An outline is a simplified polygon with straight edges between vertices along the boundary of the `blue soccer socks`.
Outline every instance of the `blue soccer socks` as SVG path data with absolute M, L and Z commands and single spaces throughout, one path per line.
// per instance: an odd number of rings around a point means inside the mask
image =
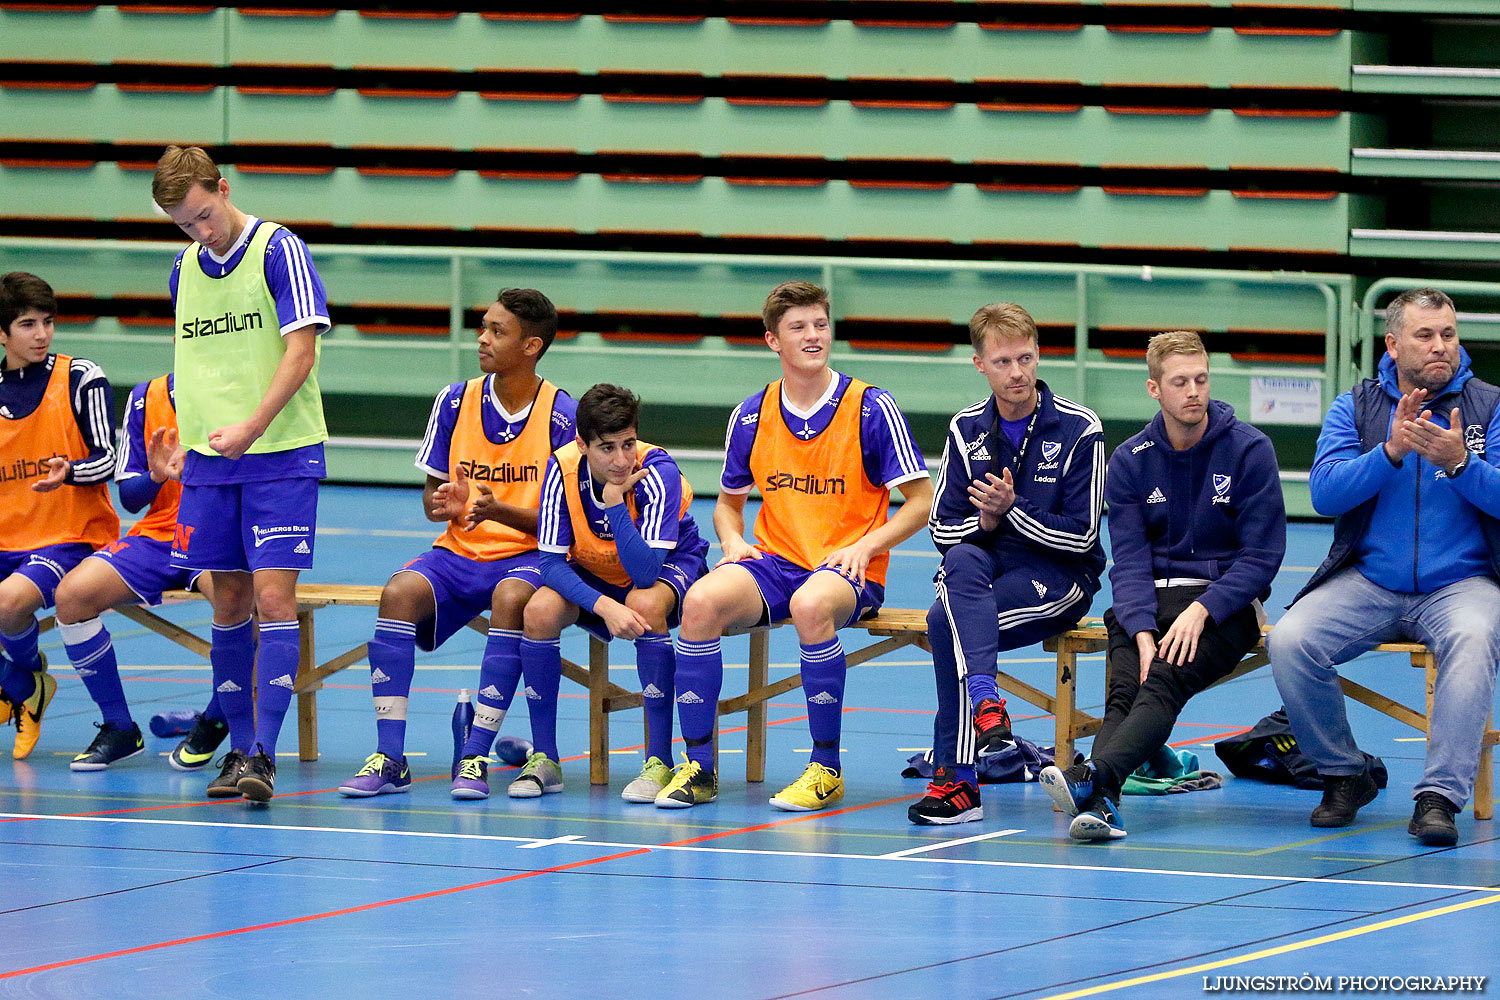
M 110 634 L 98 617 L 73 624 L 59 624 L 58 629 L 73 667 L 102 713 L 103 722 L 124 730 L 132 729 L 133 723 L 122 685 L 115 653 Z
M 213 624 L 210 656 L 214 688 L 230 729 L 230 747 L 244 753 L 251 749 L 255 738 L 255 709 L 252 691 L 255 662 L 255 642 L 253 620 L 249 618 L 237 625 L 227 626 Z
M 290 705 L 299 664 L 300 640 L 299 623 L 295 619 L 286 621 L 261 622 L 257 658 L 256 719 L 255 743 L 274 762 L 278 736 Z
M 0 633 L 0 646 L 16 669 L 29 673 L 41 669 L 39 656 L 38 641 L 40 630 L 34 616 L 28 627 L 20 633 L 13 635 Z
M 721 641 L 717 639 L 699 642 L 684 640 L 679 636 L 676 642 L 676 704 L 688 758 L 710 774 L 714 772 L 713 746 L 712 742 L 723 673 Z
M 560 639 L 521 639 L 520 646 L 520 658 L 526 685 L 524 693 L 527 699 L 531 723 L 534 752 L 543 754 L 552 761 L 560 761 L 556 734 L 557 704 L 561 675 Z
M 836 772 L 840 770 L 839 749 L 844 690 L 847 669 L 844 651 L 838 637 L 834 637 L 824 642 L 800 646 L 800 666 L 809 717 L 809 727 L 813 743 L 811 761 Z
M 481 666 L 474 718 L 471 724 L 470 733 L 460 756 L 488 756 L 496 735 L 512 701 L 522 673 L 521 631 L 491 628 L 489 632 Z
M 642 686 L 644 711 L 648 735 L 645 757 L 655 757 L 669 765 L 672 760 L 673 705 L 676 660 L 672 638 L 665 633 L 646 633 L 635 641 L 638 677 Z
M 212 691 L 210 699 L 202 711 L 201 716 L 210 722 L 225 722 L 225 716 L 219 701 L 219 697 L 216 691 Z
M 11 635 L 0 633 L 0 646 L 10 661 L 0 678 L 0 690 L 14 704 L 20 704 L 36 690 L 33 672 L 41 669 L 38 645 L 39 627 L 34 617 L 29 627 L 19 634 Z
M 373 637 L 368 645 L 372 692 L 376 716 L 378 752 L 393 760 L 403 760 L 408 703 L 415 667 L 416 624 L 402 620 L 378 618 Z

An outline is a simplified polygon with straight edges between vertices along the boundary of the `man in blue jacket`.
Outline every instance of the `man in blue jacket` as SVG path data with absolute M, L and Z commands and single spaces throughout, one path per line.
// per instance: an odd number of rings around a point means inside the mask
M 1325 780 L 1323 799 L 1310 815 L 1313 827 L 1346 827 L 1376 795 L 1376 786 L 1353 740 L 1335 667 L 1384 641 L 1421 641 L 1434 652 L 1438 667 L 1430 714 L 1424 774 L 1414 789 L 1415 807 L 1408 831 L 1425 845 L 1456 844 L 1455 816 L 1472 794 L 1486 718 L 1491 711 L 1500 643 L 1500 390 L 1473 376 L 1468 355 L 1460 346 L 1453 300 L 1436 289 L 1416 289 L 1398 296 L 1386 309 L 1386 347 L 1377 379 L 1366 379 L 1336 399 L 1324 422 L 1309 480 L 1313 507 L 1337 518 L 1330 554 L 1269 638 L 1272 667 L 1297 743 Z
M 1078 840 L 1118 839 L 1126 833 L 1117 808 L 1123 780 L 1165 743 L 1187 699 L 1227 675 L 1259 639 L 1265 599 L 1285 553 L 1286 521 L 1275 451 L 1264 433 L 1236 419 L 1231 406 L 1210 398 L 1209 358 L 1197 333 L 1178 331 L 1153 336 L 1147 347 L 1148 393 L 1160 403 L 1160 412 L 1144 430 L 1117 447 L 1109 462 L 1106 491 L 1113 562 L 1110 574 L 1114 606 L 1104 615 L 1109 634 L 1106 714 L 1087 762 L 1066 768 L 1044 767 L 1039 780 L 1059 807 L 1073 817 L 1068 833 Z
M 992 393 L 958 413 L 951 421 L 928 529 L 944 558 L 936 578 L 937 600 L 928 614 L 928 635 L 935 667 L 938 707 L 934 730 L 934 777 L 923 798 L 908 808 L 911 823 L 944 825 L 982 819 L 975 759 L 1014 746 L 1009 719 L 996 682 L 998 652 L 1033 644 L 1074 625 L 1098 590 L 1104 558 L 1099 532 L 1104 494 L 1104 444 L 1100 420 L 1091 410 L 1054 394 L 1036 375 L 1038 347 L 1036 322 L 1019 304 L 1000 303 L 983 306 L 969 322 L 975 364 Z

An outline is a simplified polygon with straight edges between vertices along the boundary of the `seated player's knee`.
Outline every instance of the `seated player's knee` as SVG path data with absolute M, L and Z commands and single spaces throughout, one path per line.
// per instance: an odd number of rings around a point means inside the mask
M 683 601 L 681 628 L 686 635 L 709 635 L 722 633 L 726 616 L 714 587 L 707 577 L 690 588 Z
M 78 574 L 69 573 L 59 584 L 55 594 L 54 603 L 58 621 L 67 624 L 74 624 L 96 617 L 103 609 L 97 606 L 98 602 L 93 597 L 91 590 Z
M 532 639 L 553 638 L 560 635 L 569 603 L 561 595 L 547 587 L 543 587 L 535 592 L 524 604 L 523 616 L 524 634 Z
M 667 632 L 666 621 L 675 600 L 675 593 L 666 587 L 657 586 L 645 589 L 633 589 L 626 595 L 625 606 L 645 618 L 654 632 Z
M 500 582 L 495 588 L 492 596 L 491 627 L 500 629 L 521 630 L 524 626 L 524 614 L 529 602 L 539 592 L 532 584 L 518 579 L 508 579 Z
M 809 588 L 804 586 L 793 594 L 788 605 L 789 614 L 795 627 L 801 632 L 807 629 L 835 629 L 839 623 L 835 622 L 835 603 L 829 595 L 817 592 L 810 592 Z
M 36 601 L 27 599 L 25 586 L 8 586 L 0 587 L 0 629 L 9 634 L 18 634 L 28 628 L 36 607 Z
M 379 617 L 390 620 L 417 623 L 431 613 L 425 607 L 432 602 L 432 591 L 426 579 L 413 572 L 399 572 L 393 575 L 382 590 L 378 612 Z

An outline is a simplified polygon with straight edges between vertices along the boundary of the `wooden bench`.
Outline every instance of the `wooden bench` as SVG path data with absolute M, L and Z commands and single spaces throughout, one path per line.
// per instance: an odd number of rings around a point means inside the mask
M 316 694 L 328 677 L 368 657 L 367 642 L 318 663 L 313 613 L 329 606 L 378 607 L 383 586 L 301 583 L 296 589 L 300 644 L 299 666 L 293 689 L 297 697 L 299 759 L 308 763 L 319 758 Z M 609 780 L 609 714 L 642 707 L 643 693 L 622 687 L 609 679 L 609 645 L 590 635 L 587 667 L 563 659 L 563 676 L 589 690 L 590 782 L 605 785 Z M 802 684 L 799 671 L 773 682 L 769 678 L 769 631 L 783 623 L 729 633 L 750 636 L 748 692 L 719 700 L 719 716 L 747 713 L 746 781 L 764 781 L 767 701 Z M 925 609 L 886 609 L 852 627 L 866 631 L 875 641 L 845 654 L 849 667 L 910 645 L 927 649 Z M 209 642 L 140 605 L 120 605 L 115 610 L 140 625 L 198 655 L 208 658 Z M 171 590 L 164 595 L 164 604 L 204 599 L 202 594 Z M 484 636 L 488 631 L 488 621 L 477 616 L 467 626 Z M 52 618 L 41 622 L 42 632 L 54 626 Z
M 749 635 L 749 649 L 747 693 L 719 699 L 718 716 L 746 713 L 746 782 L 764 781 L 767 725 L 766 705 L 772 698 L 801 686 L 800 670 L 772 682 L 769 678 L 769 632 L 790 622 L 784 621 L 770 625 L 729 632 L 725 635 Z M 608 713 L 641 706 L 643 698 L 639 692 L 618 696 L 607 692 L 597 693 L 593 685 L 607 683 L 607 645 L 590 636 L 590 768 L 592 784 L 607 784 L 609 779 L 609 752 Z M 905 647 L 915 646 L 930 652 L 926 634 L 926 609 L 887 609 L 848 627 L 852 630 L 864 630 L 875 640 L 856 649 L 846 649 L 846 663 L 850 668 Z
M 1044 649 L 1056 654 L 1056 695 L 1050 696 L 1003 674 L 996 681 L 1009 692 L 1054 714 L 1056 756 L 1059 761 L 1072 760 L 1075 740 L 1098 733 L 1103 720 L 1080 711 L 1076 704 L 1077 656 L 1107 650 L 1107 632 L 1100 618 L 1085 618 L 1074 628 L 1044 642 Z M 1345 696 L 1426 734 L 1431 710 L 1437 667 L 1435 656 L 1422 643 L 1398 642 L 1378 644 L 1372 651 L 1403 653 L 1409 656 L 1412 667 L 1425 671 L 1425 711 L 1420 713 L 1343 675 L 1339 680 Z M 1500 741 L 1491 712 L 1480 748 L 1480 759 L 1473 800 L 1474 815 L 1477 820 L 1490 820 L 1493 815 L 1493 749 Z M 1264 666 L 1269 662 L 1264 636 L 1254 650 L 1214 687 Z
M 299 626 L 299 665 L 293 688 L 297 701 L 299 759 L 307 763 L 319 758 L 316 694 L 327 677 L 365 658 L 368 652 L 367 644 L 363 643 L 321 663 L 317 663 L 314 612 L 328 606 L 378 607 L 383 585 L 307 584 L 296 586 L 297 618 Z M 140 605 L 117 605 L 114 610 L 145 628 L 206 659 L 210 652 L 210 642 L 164 618 L 151 609 Z M 195 591 L 174 590 L 163 593 L 163 604 L 172 604 L 205 599 L 204 595 Z M 482 634 L 487 634 L 488 626 L 485 619 L 477 618 L 467 624 Z M 41 632 L 54 627 L 55 618 L 47 618 L 40 623 Z M 580 671 L 575 665 L 565 663 L 564 670 Z

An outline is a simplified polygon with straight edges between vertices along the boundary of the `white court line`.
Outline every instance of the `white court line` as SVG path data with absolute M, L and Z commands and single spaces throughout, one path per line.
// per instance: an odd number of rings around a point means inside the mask
M 1020 829 L 1008 829 L 976 836 L 930 844 L 890 853 L 879 856 L 885 859 L 900 859 L 928 852 L 940 850 L 955 846 L 987 840 L 1024 832 Z
M 571 845 L 612 850 L 655 851 L 858 861 L 895 861 L 902 863 L 943 864 L 1132 875 L 1151 875 L 1287 883 L 1303 883 L 1490 893 L 1500 892 L 1500 886 L 1388 881 L 1338 878 L 1082 865 L 979 860 L 921 856 L 891 859 L 882 855 L 725 848 L 692 844 L 672 845 L 572 840 Z M 151 819 L 102 816 L 71 816 L 40 814 L 0 813 L 0 819 L 133 824 L 309 833 L 331 833 L 525 844 L 535 842 L 537 838 L 436 832 Z
M 516 849 L 534 849 L 559 844 L 575 842 L 582 840 L 582 835 L 566 835 L 544 840 L 540 840 L 518 845 Z

